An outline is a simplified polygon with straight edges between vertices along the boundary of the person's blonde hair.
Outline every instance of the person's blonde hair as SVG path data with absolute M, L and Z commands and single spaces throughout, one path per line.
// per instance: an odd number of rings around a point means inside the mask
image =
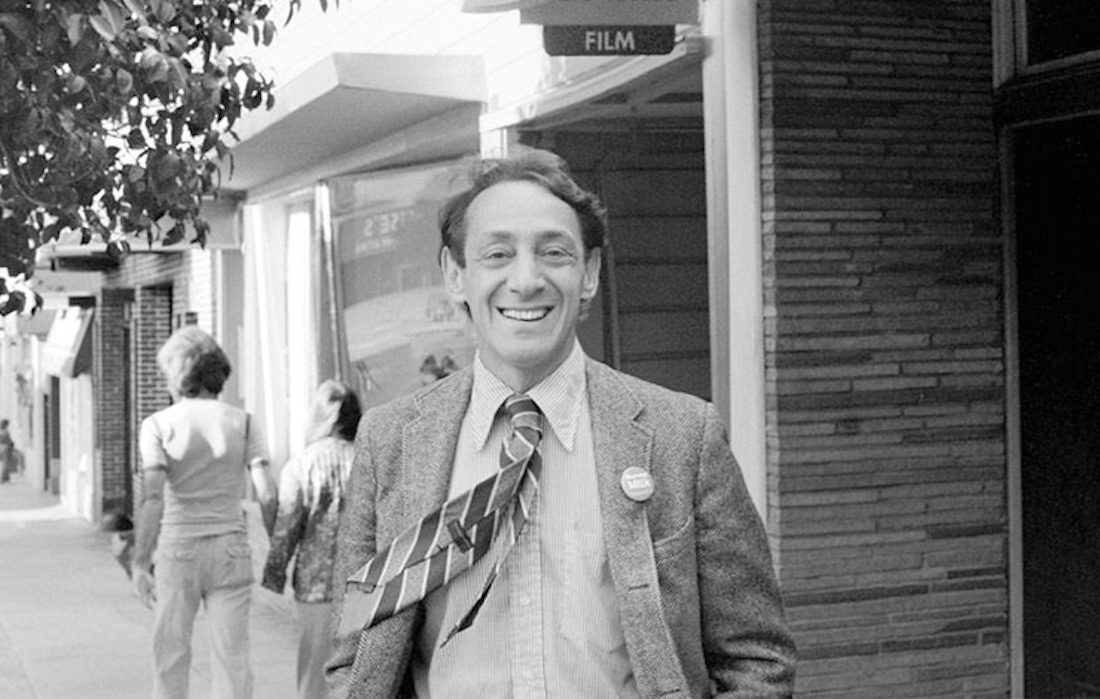
M 205 390 L 215 395 L 220 394 L 232 370 L 228 358 L 212 336 L 195 326 L 187 326 L 173 333 L 157 352 L 157 363 L 166 380 L 169 390 L 174 396 L 193 397 Z
M 334 436 L 349 441 L 354 439 L 361 413 L 361 408 L 357 395 L 347 384 L 330 378 L 320 384 L 313 397 L 309 428 L 307 432 L 307 443 L 311 444 L 329 436 Z

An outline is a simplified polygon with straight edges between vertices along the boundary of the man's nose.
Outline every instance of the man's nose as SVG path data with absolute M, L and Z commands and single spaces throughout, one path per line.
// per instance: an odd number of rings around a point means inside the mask
M 516 255 L 511 269 L 509 282 L 516 292 L 524 294 L 530 294 L 543 288 L 545 281 L 538 255 L 531 252 L 524 252 Z

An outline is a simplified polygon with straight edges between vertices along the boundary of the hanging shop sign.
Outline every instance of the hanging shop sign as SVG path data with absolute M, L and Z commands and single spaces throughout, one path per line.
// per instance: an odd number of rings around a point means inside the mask
M 544 26 L 544 50 L 552 56 L 657 55 L 663 55 L 671 52 L 675 43 L 675 26 L 622 26 L 603 25 L 599 26 Z

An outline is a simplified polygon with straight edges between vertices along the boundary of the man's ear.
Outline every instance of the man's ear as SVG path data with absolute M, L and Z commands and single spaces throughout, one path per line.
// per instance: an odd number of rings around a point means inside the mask
M 577 322 L 584 322 L 589 316 L 593 299 L 598 289 L 601 260 L 601 249 L 597 248 L 588 253 L 585 262 L 585 273 L 582 282 L 582 290 L 580 298 L 580 305 Z
M 599 284 L 602 253 L 601 248 L 594 248 L 587 255 L 585 261 L 585 270 L 581 298 L 585 301 L 591 301 L 598 290 Z
M 464 287 L 462 283 L 462 268 L 455 259 L 449 247 L 444 247 L 440 253 L 440 264 L 443 274 L 445 286 L 449 296 L 453 302 L 460 306 L 466 303 Z

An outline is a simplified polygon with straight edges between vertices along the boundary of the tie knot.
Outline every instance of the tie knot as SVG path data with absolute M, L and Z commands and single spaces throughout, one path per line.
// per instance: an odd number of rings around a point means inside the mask
M 513 394 L 504 402 L 503 409 L 510 421 L 512 434 L 505 440 L 501 453 L 501 468 L 520 461 L 525 461 L 534 453 L 542 437 L 542 415 L 536 404 L 529 396 L 522 394 Z
M 541 434 L 542 430 L 541 419 L 541 412 L 535 402 L 528 395 L 516 393 L 509 397 L 504 404 L 504 410 L 514 428 L 532 428 Z

